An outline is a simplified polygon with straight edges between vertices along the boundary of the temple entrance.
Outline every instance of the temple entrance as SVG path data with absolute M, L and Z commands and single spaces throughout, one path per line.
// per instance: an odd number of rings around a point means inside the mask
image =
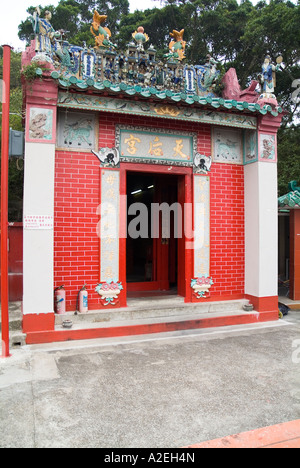
M 154 173 L 127 172 L 127 219 L 126 266 L 127 290 L 130 296 L 146 295 L 167 294 L 175 294 L 184 295 L 184 245 L 183 222 L 184 192 L 184 176 Z

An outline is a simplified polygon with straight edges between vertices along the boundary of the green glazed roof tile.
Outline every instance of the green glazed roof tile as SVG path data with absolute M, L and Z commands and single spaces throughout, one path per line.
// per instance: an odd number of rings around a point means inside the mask
M 114 92 L 120 92 L 121 90 L 120 86 L 118 85 L 114 85 L 110 86 L 110 89 Z
M 87 83 L 82 82 L 78 82 L 77 85 L 80 89 L 88 89 L 88 87 Z
M 94 79 L 90 78 L 86 81 L 86 82 L 89 87 L 93 87 L 95 83 Z
M 213 99 L 211 105 L 216 108 L 219 108 L 220 107 L 220 103 L 218 99 Z
M 188 96 L 185 100 L 186 103 L 189 104 L 194 104 L 194 99 L 193 98 Z
M 60 78 L 58 81 L 61 86 L 65 88 L 66 88 L 70 87 L 70 85 L 69 81 L 66 81 Z
M 151 94 L 149 90 L 143 90 L 142 92 L 141 90 L 141 95 L 144 97 L 151 97 Z
M 93 87 L 98 90 L 103 90 L 105 89 L 103 84 L 99 82 L 95 82 Z
M 294 208 L 295 206 L 299 206 L 300 208 L 300 193 L 297 189 L 296 191 L 290 192 L 289 193 L 278 198 L 278 205 L 281 207 L 287 207 Z
M 255 104 L 253 103 L 249 103 L 248 108 L 251 112 L 255 112 L 256 111 Z
M 69 82 L 72 84 L 78 84 L 76 83 L 80 81 L 76 78 L 78 77 L 72 76 L 69 77 Z
M 61 74 L 57 71 L 53 71 L 51 74 L 51 77 L 56 80 L 57 79 L 59 79 L 60 75 Z
M 278 116 L 278 113 L 282 113 L 283 109 L 279 106 L 274 111 L 270 105 L 266 105 L 262 107 L 257 103 L 251 103 L 244 101 L 229 100 L 218 97 L 191 95 L 184 93 L 177 93 L 170 90 L 159 90 L 153 87 L 145 88 L 140 85 L 129 85 L 125 83 L 115 84 L 108 80 L 100 81 L 94 81 L 94 79 L 90 78 L 86 80 L 80 80 L 75 76 L 72 75 L 67 77 L 59 73 L 59 71 L 54 71 L 50 74 L 53 79 L 58 80 L 59 85 L 64 88 L 75 86 L 81 90 L 85 90 L 91 88 L 100 91 L 105 89 L 109 89 L 114 92 L 118 92 L 123 91 L 130 96 L 138 94 L 146 98 L 152 97 L 151 95 L 155 96 L 161 100 L 170 99 L 177 103 L 182 101 L 190 105 L 197 103 L 200 105 L 206 105 L 208 104 L 215 108 L 220 108 L 231 109 L 235 108 L 240 111 L 257 112 L 263 115 L 269 113 L 274 116 Z
M 125 92 L 129 95 L 135 95 L 136 94 L 136 90 L 132 88 L 130 89 L 125 90 Z

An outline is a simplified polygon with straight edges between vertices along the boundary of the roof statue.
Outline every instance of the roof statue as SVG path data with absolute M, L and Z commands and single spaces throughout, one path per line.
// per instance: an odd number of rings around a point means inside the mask
M 264 104 L 268 103 L 270 105 L 274 107 L 278 106 L 277 100 L 275 95 L 276 79 L 276 73 L 281 69 L 281 65 L 283 60 L 282 56 L 277 57 L 276 61 L 276 65 L 271 63 L 271 57 L 268 55 L 266 55 L 264 62 L 262 66 L 260 78 L 261 86 L 261 93 L 259 97 L 258 104 Z
M 55 31 L 51 23 L 52 15 L 50 11 L 46 11 L 44 19 L 41 16 L 41 12 L 39 7 L 36 7 L 35 11 L 30 19 L 31 19 L 34 35 L 35 33 L 35 48 L 36 52 L 44 57 L 47 62 L 51 60 L 52 51 L 55 40 L 62 37 L 63 31 Z
M 282 112 L 275 99 L 273 104 L 265 96 L 272 96 L 276 85 L 274 73 L 280 68 L 280 59 L 277 59 L 277 66 L 272 65 L 269 57 L 264 61 L 262 74 L 263 88 L 263 99 L 255 89 L 257 82 L 253 82 L 247 90 L 241 90 L 236 76 L 231 76 L 232 69 L 227 72 L 222 80 L 218 62 L 208 53 L 204 64 L 194 65 L 185 63 L 186 41 L 184 41 L 184 29 L 170 32 L 171 40 L 168 45 L 169 50 L 161 61 L 156 58 L 157 52 L 141 24 L 133 33 L 125 51 L 119 51 L 112 41 L 110 29 L 104 25 L 108 17 L 95 10 L 91 24 L 90 31 L 95 40 L 95 47 L 72 45 L 66 39 L 66 31 L 55 31 L 51 24 L 51 13 L 47 11 L 42 19 L 40 10 L 38 7 L 31 19 L 36 41 L 27 52 L 28 61 L 47 62 L 51 64 L 51 77 L 59 81 L 59 86 L 65 88 L 76 87 L 81 90 L 92 88 L 99 91 L 104 90 L 126 93 L 130 96 L 138 93 L 145 97 L 157 96 L 160 100 L 164 99 L 178 102 L 183 101 L 187 104 L 199 103 L 204 104 L 211 103 L 215 108 L 222 107 L 265 112 Z M 224 88 L 222 97 L 216 93 L 222 91 L 222 85 Z
M 290 191 L 298 191 L 300 194 L 300 184 L 298 187 L 297 185 L 297 181 L 293 180 L 294 181 L 289 182 L 288 187 Z
M 277 58 L 277 62 L 276 66 L 271 63 L 271 56 L 267 55 L 262 66 L 261 83 L 262 81 L 262 96 L 260 97 L 267 98 L 271 98 L 276 99 L 274 94 L 276 85 L 276 71 L 279 71 L 282 60 L 281 56 Z
M 103 27 L 102 24 L 106 21 L 107 17 L 106 15 L 100 15 L 95 9 L 94 13 L 93 20 L 91 28 L 91 32 L 95 37 L 95 47 L 98 48 L 105 48 L 109 47 L 114 49 L 116 47 L 110 40 L 111 35 L 111 31 L 106 27 Z
M 229 99 L 241 101 L 245 101 L 253 103 L 257 102 L 259 98 L 259 93 L 255 90 L 259 84 L 259 82 L 255 80 L 252 80 L 249 87 L 243 91 L 239 83 L 235 68 L 230 68 L 223 77 L 222 81 L 224 89 L 223 90 L 223 96 L 225 99 Z
M 144 31 L 144 29 L 141 25 L 132 35 L 132 36 L 137 43 L 138 45 L 138 50 L 144 52 L 144 44 L 149 41 L 149 37 Z
M 185 58 L 185 49 L 186 43 L 183 39 L 184 30 L 183 28 L 180 32 L 176 30 L 172 30 L 174 31 L 169 35 L 175 39 L 171 41 L 169 45 L 169 50 L 170 50 L 169 54 L 166 54 L 165 57 L 176 60 L 181 61 Z

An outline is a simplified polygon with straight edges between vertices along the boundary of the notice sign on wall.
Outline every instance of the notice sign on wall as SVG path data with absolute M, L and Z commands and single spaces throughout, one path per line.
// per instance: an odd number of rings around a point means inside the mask
M 24 229 L 31 230 L 52 230 L 53 228 L 53 216 L 49 215 L 26 215 L 28 216 L 24 216 Z

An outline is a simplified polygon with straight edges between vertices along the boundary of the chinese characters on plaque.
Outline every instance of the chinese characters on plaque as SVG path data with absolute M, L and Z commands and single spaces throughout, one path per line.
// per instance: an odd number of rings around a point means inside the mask
M 165 132 L 160 130 L 148 129 L 123 128 L 119 127 L 117 130 L 117 141 L 119 148 L 121 161 L 140 162 L 145 163 L 150 162 L 156 164 L 170 164 L 186 166 L 193 166 L 195 142 L 196 136 L 188 133 L 179 135 L 174 132 Z

